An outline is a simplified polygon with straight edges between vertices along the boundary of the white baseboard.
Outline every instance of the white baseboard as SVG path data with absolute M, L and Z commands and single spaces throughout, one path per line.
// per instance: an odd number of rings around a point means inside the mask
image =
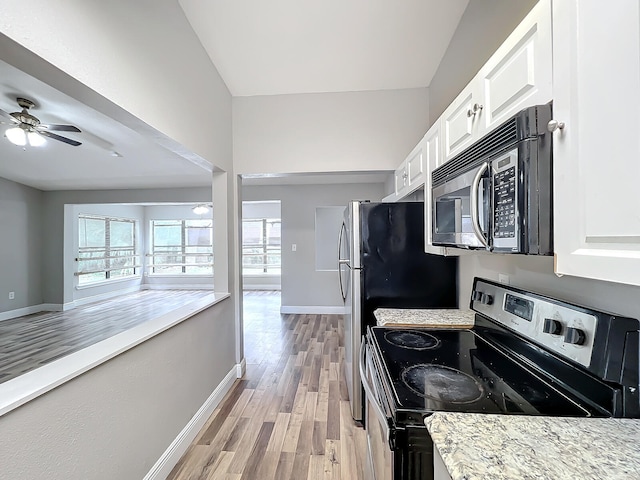
M 236 364 L 237 370 L 237 378 L 242 378 L 246 372 L 246 360 L 244 357 L 239 364 Z
M 3 312 L 0 313 L 0 321 L 8 320 L 11 319 L 40 312 L 46 310 L 43 305 L 33 305 L 35 306 L 30 306 L 16 309 Z
M 168 284 L 158 283 L 148 284 L 142 284 L 142 288 L 146 290 L 213 290 L 215 286 L 207 284 Z
M 346 306 L 281 306 L 280 311 L 281 314 L 343 314 L 347 313 Z
M 174 290 L 178 289 L 197 290 L 209 290 L 213 291 L 213 286 L 209 285 L 195 284 L 164 284 L 154 285 L 144 284 L 127 288 L 81 298 L 62 304 L 45 303 L 16 309 L 3 312 L 0 312 L 0 321 L 7 320 L 23 316 L 41 312 L 59 312 L 68 311 L 80 306 L 139 291 L 148 289 L 155 290 Z
M 128 294 L 137 292 L 141 290 L 141 285 L 135 285 L 135 286 L 123 289 L 120 289 L 104 293 L 76 299 L 72 302 L 75 307 L 82 306 L 87 304 L 105 300 L 115 297 Z
M 68 310 L 74 308 L 73 302 L 66 304 L 51 304 L 49 303 L 30 306 L 3 312 L 0 312 L 0 321 L 8 320 L 27 315 L 43 312 L 59 312 Z
M 74 302 L 69 302 L 64 304 L 56 304 L 50 303 L 42 304 L 41 307 L 42 307 L 41 311 L 56 312 L 61 312 L 70 310 L 76 307 Z
M 215 409 L 230 390 L 237 378 L 238 364 L 233 367 L 187 424 L 173 441 L 146 475 L 143 480 L 165 480 L 171 471 L 181 458 Z

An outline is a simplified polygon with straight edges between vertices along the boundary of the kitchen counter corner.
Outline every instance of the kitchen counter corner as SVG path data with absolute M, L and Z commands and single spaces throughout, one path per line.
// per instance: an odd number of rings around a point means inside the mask
M 524 480 L 625 479 L 640 478 L 640 453 L 636 447 L 640 442 L 640 419 L 588 418 L 570 418 L 506 415 L 492 415 L 438 412 L 425 419 L 425 423 L 452 480 L 510 480 L 515 478 Z

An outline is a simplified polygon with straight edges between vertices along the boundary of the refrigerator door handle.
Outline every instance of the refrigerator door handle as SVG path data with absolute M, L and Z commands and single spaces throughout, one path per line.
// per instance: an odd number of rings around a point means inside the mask
M 345 291 L 342 279 L 342 274 L 341 265 L 349 265 L 349 260 L 340 258 L 341 250 L 344 238 L 344 233 L 346 230 L 346 226 L 344 222 L 343 222 L 340 230 L 338 242 L 338 272 L 340 289 L 343 300 L 343 302 L 346 302 L 346 291 Z

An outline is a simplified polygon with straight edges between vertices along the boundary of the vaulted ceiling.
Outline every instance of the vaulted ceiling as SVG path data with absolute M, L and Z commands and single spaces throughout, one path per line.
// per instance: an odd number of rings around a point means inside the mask
M 267 95 L 416 88 L 429 86 L 469 0 L 326 0 L 313 2 L 296 0 L 210 0 L 179 0 L 184 12 L 207 52 L 234 96 Z

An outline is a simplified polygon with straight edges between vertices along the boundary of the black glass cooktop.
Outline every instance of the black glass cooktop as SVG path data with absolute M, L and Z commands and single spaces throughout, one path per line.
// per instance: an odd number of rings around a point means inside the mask
M 392 397 L 388 402 L 395 413 L 408 411 L 425 413 L 437 411 L 565 416 L 588 416 L 592 413 L 495 348 L 471 330 L 431 330 L 372 327 L 373 345 L 378 364 L 383 363 L 385 372 L 382 376 Z

